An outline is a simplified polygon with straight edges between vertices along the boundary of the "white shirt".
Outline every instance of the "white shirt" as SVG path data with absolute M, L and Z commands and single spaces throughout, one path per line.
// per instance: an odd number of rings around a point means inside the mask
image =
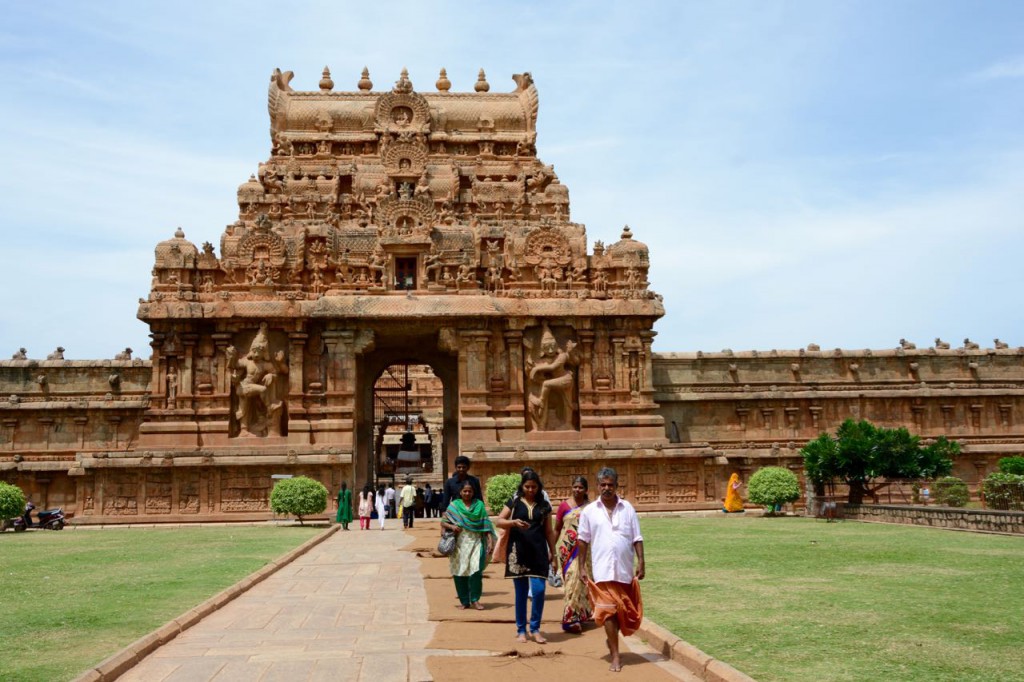
M 592 563 L 592 581 L 597 582 L 613 581 L 628 584 L 634 580 L 634 543 L 642 541 L 637 514 L 631 504 L 620 497 L 609 515 L 607 508 L 599 498 L 585 507 L 581 513 L 578 528 L 578 538 L 589 544 Z
M 394 489 L 390 487 L 385 490 L 385 499 L 387 504 L 390 505 L 395 499 L 396 493 Z

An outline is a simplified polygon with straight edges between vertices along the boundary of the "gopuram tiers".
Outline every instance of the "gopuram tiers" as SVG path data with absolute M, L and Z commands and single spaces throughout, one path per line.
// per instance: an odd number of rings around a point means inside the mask
M 373 433 L 372 384 L 388 364 L 407 361 L 429 365 L 444 385 L 443 443 L 447 469 L 457 454 L 468 454 L 478 463 L 519 461 L 526 454 L 567 462 L 598 453 L 667 445 L 665 426 L 653 398 L 651 346 L 654 322 L 665 313 L 660 298 L 648 288 L 649 250 L 625 227 L 618 242 L 588 249 L 585 225 L 572 222 L 568 190 L 536 153 L 538 94 L 530 73 L 514 74 L 512 92 L 492 92 L 482 69 L 473 92 L 452 92 L 443 69 L 434 92 L 418 92 L 404 69 L 392 88 L 375 91 L 365 69 L 355 91 L 336 91 L 327 68 L 316 91 L 293 91 L 292 73 L 275 70 L 269 81 L 270 156 L 238 189 L 239 218 L 222 233 L 218 250 L 208 241 L 198 248 L 180 231 L 157 246 L 151 293 L 140 301 L 138 317 L 152 327 L 151 404 L 139 429 L 139 450 L 198 451 L 239 465 L 283 457 L 284 464 L 350 464 L 357 484 L 371 474 Z

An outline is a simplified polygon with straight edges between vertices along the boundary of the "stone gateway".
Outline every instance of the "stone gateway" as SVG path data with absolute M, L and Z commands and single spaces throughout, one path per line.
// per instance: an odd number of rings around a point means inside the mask
M 621 492 L 641 510 L 719 507 L 731 471 L 747 474 L 766 463 L 799 469 L 799 445 L 851 416 L 961 440 L 966 450 L 956 473 L 974 482 L 1004 453 L 1021 451 L 1022 348 L 920 348 L 904 341 L 893 351 L 795 351 L 653 354 L 654 325 L 666 310 L 648 284 L 649 250 L 626 226 L 616 243 L 588 246 L 585 226 L 572 221 L 568 190 L 537 154 L 538 91 L 529 73 L 515 74 L 510 92 L 492 92 L 482 71 L 472 93 L 455 93 L 442 75 L 433 93 L 416 89 L 404 70 L 391 88 L 375 91 L 366 71 L 353 91 L 337 91 L 326 68 L 317 91 L 293 91 L 291 72 L 274 71 L 269 83 L 270 154 L 237 192 L 239 215 L 214 244 L 194 245 L 180 229 L 156 247 L 151 291 L 139 303 L 138 317 L 151 328 L 151 355 L 144 361 L 125 351 L 112 360 L 31 359 L 23 348 L 0 366 L 0 478 L 18 484 L 40 505 L 66 507 L 77 523 L 268 518 L 272 475 L 308 475 L 336 491 L 344 480 L 354 489 L 396 476 L 384 457 L 392 422 L 407 430 L 395 462 L 425 481 L 443 481 L 459 454 L 468 455 L 481 478 L 530 465 L 542 474 L 553 498 L 569 495 L 572 478 L 617 459 Z M 380 387 L 397 366 L 417 368 L 396 389 L 421 382 L 428 397 L 422 405 L 393 407 Z

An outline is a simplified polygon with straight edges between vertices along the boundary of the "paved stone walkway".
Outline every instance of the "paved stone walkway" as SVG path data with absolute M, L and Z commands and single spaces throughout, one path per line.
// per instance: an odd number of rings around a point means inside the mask
M 428 620 L 428 600 L 418 558 L 413 551 L 402 551 L 414 537 L 401 530 L 399 521 L 389 519 L 386 531 L 377 530 L 338 532 L 160 648 L 119 679 L 132 682 L 185 682 L 360 681 L 375 682 L 432 680 L 425 661 L 431 656 L 492 657 L 495 652 L 480 650 L 427 649 L 438 625 Z M 676 679 L 696 681 L 677 664 L 661 662 L 655 665 L 670 666 Z M 643 656 L 652 662 L 665 660 L 651 652 Z M 636 648 L 629 637 L 625 649 Z
M 153 653 L 120 679 L 140 682 L 205 681 L 268 681 L 431 680 L 424 659 L 434 655 L 487 655 L 481 651 L 436 651 L 425 648 L 433 635 L 435 624 L 428 621 L 427 600 L 417 558 L 412 552 L 397 551 L 411 540 L 401 529 L 398 521 L 388 521 L 387 531 L 340 531 Z

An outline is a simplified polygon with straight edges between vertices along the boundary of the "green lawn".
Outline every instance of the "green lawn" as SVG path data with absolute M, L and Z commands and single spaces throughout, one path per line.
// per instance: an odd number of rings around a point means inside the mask
M 232 584 L 320 532 L 316 528 L 243 526 L 233 527 L 40 531 L 15 534 L 11 530 L 0 534 L 0 631 L 4 636 L 0 658 L 0 680 L 41 681 L 67 680 Z
M 643 585 L 646 615 L 695 646 L 763 682 L 888 681 L 1024 681 L 1024 538 L 850 522 L 831 523 L 801 518 L 762 518 L 724 515 L 720 518 L 654 518 L 642 520 L 649 574 Z

